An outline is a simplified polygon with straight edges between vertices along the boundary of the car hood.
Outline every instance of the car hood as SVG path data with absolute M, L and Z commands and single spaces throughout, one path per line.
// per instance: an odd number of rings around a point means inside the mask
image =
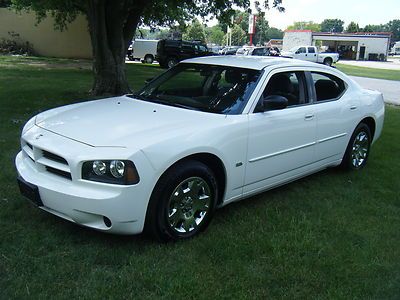
M 224 120 L 226 116 L 164 105 L 144 101 L 124 96 L 110 98 L 70 105 L 43 112 L 36 117 L 36 125 L 44 129 L 71 139 L 96 147 L 127 147 L 134 145 L 141 148 L 147 144 L 152 143 L 181 134 L 193 134 L 208 127 L 213 126 Z
M 280 54 L 281 56 L 286 57 L 293 57 L 294 55 L 294 53 L 289 51 L 282 51 Z

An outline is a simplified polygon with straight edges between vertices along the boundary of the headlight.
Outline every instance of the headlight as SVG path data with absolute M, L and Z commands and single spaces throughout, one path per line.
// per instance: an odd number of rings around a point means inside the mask
M 122 160 L 96 160 L 94 161 L 87 161 L 83 163 L 82 170 L 82 178 L 87 180 L 114 184 L 129 185 L 138 183 L 140 179 L 135 166 L 132 161 Z

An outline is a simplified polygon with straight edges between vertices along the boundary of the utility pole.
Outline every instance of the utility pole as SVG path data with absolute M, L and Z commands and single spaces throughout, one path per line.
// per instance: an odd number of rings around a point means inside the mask
M 255 28 L 257 16 L 252 14 L 250 14 L 249 17 L 249 25 L 248 32 L 250 36 L 250 43 L 249 41 L 250 46 L 253 45 L 253 36 L 255 32 Z

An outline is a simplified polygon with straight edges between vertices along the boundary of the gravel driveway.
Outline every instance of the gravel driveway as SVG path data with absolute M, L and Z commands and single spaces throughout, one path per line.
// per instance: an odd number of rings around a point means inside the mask
M 377 79 L 363 77 L 349 76 L 364 88 L 373 90 L 377 90 L 383 93 L 385 102 L 391 104 L 400 105 L 400 81 L 389 80 Z

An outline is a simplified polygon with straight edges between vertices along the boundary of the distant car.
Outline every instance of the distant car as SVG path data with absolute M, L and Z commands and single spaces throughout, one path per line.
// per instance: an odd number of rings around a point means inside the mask
M 400 55 L 400 41 L 398 42 L 396 42 L 391 49 L 391 50 L 389 54 L 389 55 L 393 56 L 396 55 Z
M 154 62 L 157 51 L 157 48 L 158 40 L 154 40 L 136 39 L 136 40 L 132 42 L 132 43 L 128 49 L 127 55 L 129 60 L 139 60 L 144 63 L 152 64 Z
M 219 54 L 220 50 L 224 49 L 220 46 L 216 45 L 207 45 L 209 52 L 212 52 L 214 54 Z
M 228 46 L 230 47 L 226 47 L 219 51 L 219 54 L 222 55 L 235 55 L 237 51 L 240 47 L 241 46 Z
M 244 46 L 242 47 L 238 49 L 237 48 L 236 55 L 248 55 L 249 51 L 250 51 L 255 48 L 252 46 Z
M 65 219 L 100 231 L 121 234 L 138 234 L 144 229 L 163 240 L 174 240 L 190 238 L 206 228 L 217 208 L 327 168 L 340 165 L 357 171 L 366 165 L 372 144 L 381 135 L 384 118 L 384 101 L 381 93 L 363 89 L 343 73 L 335 69 L 303 61 L 280 58 L 245 56 L 212 56 L 185 60 L 153 80 L 135 94 L 69 105 L 43 112 L 29 120 L 22 130 L 21 149 L 16 158 L 19 185 L 22 193 L 43 210 Z
M 157 47 L 157 52 L 156 59 L 159 63 L 162 68 L 170 68 L 178 63 L 179 61 L 190 58 L 211 55 L 213 54 L 208 50 L 207 46 L 198 42 L 192 42 L 180 40 L 171 40 L 165 39 L 159 41 Z
M 287 51 L 283 51 L 281 54 L 282 56 L 287 57 L 319 63 L 330 66 L 335 63 L 339 60 L 339 53 L 319 53 L 317 47 L 313 46 L 297 46 Z
M 280 54 L 280 52 L 278 48 L 276 47 L 255 47 L 251 49 L 250 48 L 247 52 L 247 55 L 260 56 L 279 56 Z

